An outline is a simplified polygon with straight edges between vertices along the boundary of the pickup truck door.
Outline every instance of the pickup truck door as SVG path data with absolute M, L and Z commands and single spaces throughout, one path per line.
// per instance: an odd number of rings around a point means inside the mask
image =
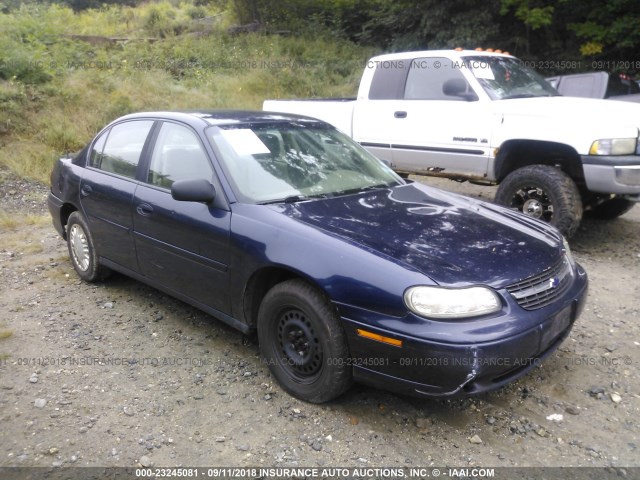
M 402 98 L 394 101 L 392 111 L 384 107 L 387 117 L 384 122 L 390 129 L 392 148 L 392 165 L 395 170 L 434 175 L 486 178 L 490 151 L 490 137 L 495 117 L 485 103 L 480 101 L 469 85 L 462 71 L 463 67 L 444 57 L 415 58 L 410 64 Z
M 80 203 L 88 222 L 98 255 L 137 272 L 137 263 L 132 232 L 133 223 L 131 209 L 135 189 L 137 185 L 136 176 L 139 162 L 148 142 L 149 134 L 154 122 L 149 120 L 137 120 L 118 123 L 100 135 L 93 144 L 89 158 L 80 183 Z
M 218 207 L 216 201 L 211 204 L 174 200 L 169 189 L 174 181 L 190 179 L 206 179 L 215 185 L 214 172 L 206 151 L 194 131 L 184 125 L 165 121 L 159 129 L 149 162 L 146 180 L 137 187 L 133 201 L 134 233 L 137 255 L 141 273 L 152 281 L 165 288 L 223 313 L 229 313 L 228 284 L 229 238 L 231 211 Z M 217 194 L 222 196 L 221 189 L 216 188 Z
M 393 165 L 393 155 L 392 146 L 395 127 L 393 123 L 398 107 L 397 102 L 403 98 L 405 84 L 409 67 L 409 62 L 397 61 L 399 62 L 382 62 L 377 65 L 368 66 L 368 68 L 375 68 L 368 91 L 360 91 L 354 106 L 352 125 L 353 138 L 370 152 L 380 159 L 385 160 Z

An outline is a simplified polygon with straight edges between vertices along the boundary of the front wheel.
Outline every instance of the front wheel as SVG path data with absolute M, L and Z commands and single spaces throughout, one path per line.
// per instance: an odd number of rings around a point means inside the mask
M 265 296 L 259 309 L 258 336 L 261 352 L 272 373 L 284 389 L 292 395 L 308 402 L 319 403 L 330 401 L 345 392 L 351 384 L 352 373 L 349 361 L 349 352 L 345 334 L 336 311 L 325 296 L 315 288 L 300 280 L 288 280 L 273 287 Z
M 579 191 L 572 179 L 561 170 L 555 167 L 544 165 L 532 165 L 515 170 L 506 177 L 499 186 L 495 198 L 496 203 L 515 209 L 529 216 L 543 220 L 553 225 L 561 231 L 565 236 L 570 237 L 575 233 L 582 219 L 583 207 Z
M 107 268 L 99 264 L 98 257 L 88 225 L 81 213 L 76 211 L 71 214 L 68 219 L 66 229 L 67 244 L 70 257 L 74 268 L 79 277 L 88 282 L 92 282 L 103 279 L 108 275 L 109 271 Z

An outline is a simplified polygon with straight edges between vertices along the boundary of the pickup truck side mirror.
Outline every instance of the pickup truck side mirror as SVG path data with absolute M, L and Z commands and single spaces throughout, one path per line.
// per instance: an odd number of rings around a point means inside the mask
M 205 179 L 176 180 L 171 186 L 171 194 L 174 199 L 180 201 L 184 201 L 210 203 L 215 199 L 215 190 L 212 184 Z
M 444 94 L 448 96 L 455 96 L 460 97 L 468 101 L 477 101 L 478 99 L 477 95 L 473 91 L 469 89 L 469 85 L 464 79 L 458 78 L 454 78 L 448 80 L 444 82 L 442 89 Z

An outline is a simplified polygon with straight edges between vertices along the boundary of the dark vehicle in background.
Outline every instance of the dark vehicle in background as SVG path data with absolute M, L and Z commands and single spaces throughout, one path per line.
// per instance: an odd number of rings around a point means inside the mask
M 353 380 L 417 396 L 432 397 L 478 393 L 497 388 L 525 374 L 564 340 L 583 307 L 587 288 L 587 274 L 573 259 L 564 238 L 550 225 L 507 209 L 406 181 L 346 136 L 324 122 L 300 116 L 248 112 L 160 113 L 126 115 L 107 126 L 74 158 L 60 158 L 52 173 L 48 203 L 56 230 L 66 239 L 73 267 L 84 281 L 98 281 L 114 270 L 151 285 L 206 312 L 245 333 L 257 331 L 261 352 L 273 375 L 289 393 L 310 402 L 327 402 L 347 390 Z
M 640 102 L 640 85 L 627 76 L 600 71 L 550 77 L 545 79 L 563 96 L 617 100 L 633 102 Z

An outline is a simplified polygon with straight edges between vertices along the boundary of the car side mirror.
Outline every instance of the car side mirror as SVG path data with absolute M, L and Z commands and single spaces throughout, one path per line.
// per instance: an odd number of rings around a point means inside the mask
M 180 201 L 211 203 L 215 198 L 215 188 L 210 182 L 205 179 L 176 180 L 171 186 L 171 194 L 174 199 Z
M 455 79 L 450 79 L 444 82 L 442 89 L 444 95 L 460 97 L 468 101 L 477 101 L 478 99 L 477 95 L 469 89 L 469 86 L 466 80 L 459 78 L 453 78 Z

